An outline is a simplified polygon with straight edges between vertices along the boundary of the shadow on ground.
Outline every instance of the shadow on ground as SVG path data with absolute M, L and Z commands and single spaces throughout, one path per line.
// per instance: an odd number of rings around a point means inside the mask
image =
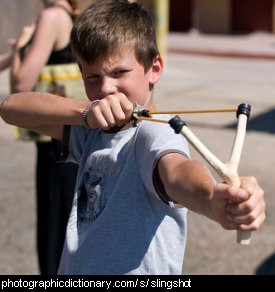
M 274 254 L 269 257 L 256 269 L 255 274 L 258 275 L 275 275 L 275 254 Z
M 275 134 L 275 108 L 272 108 L 272 109 L 257 116 L 253 117 L 249 119 L 247 127 L 247 131 L 254 131 L 265 132 L 273 134 Z M 236 123 L 234 123 L 227 126 L 225 127 L 228 128 L 236 128 Z

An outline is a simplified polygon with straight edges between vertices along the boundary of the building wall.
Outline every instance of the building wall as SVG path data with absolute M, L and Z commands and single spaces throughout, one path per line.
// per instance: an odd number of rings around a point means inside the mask
M 40 0 L 0 0 L 0 53 L 5 51 L 9 49 L 9 47 L 6 43 L 7 38 L 16 38 L 19 34 L 23 26 L 29 24 L 36 19 L 39 12 L 43 7 Z M 82 11 L 85 8 L 95 0 L 79 0 L 79 6 Z
M 195 3 L 195 11 L 193 21 L 193 27 L 197 28 L 200 31 L 206 33 L 229 33 L 231 30 L 231 0 L 197 0 L 193 3 Z
M 274 0 L 232 0 L 232 31 L 237 33 L 248 32 L 252 32 L 256 30 L 263 31 L 267 31 L 271 32 L 273 24 L 272 25 L 273 19 L 273 6 Z
M 78 4 L 81 11 L 85 9 L 86 8 L 96 0 L 78 0 Z
M 204 33 L 247 33 L 260 30 L 263 31 L 275 33 L 275 0 L 170 0 L 170 27 L 171 31 L 187 31 L 193 28 L 195 28 Z
M 189 31 L 192 27 L 202 32 L 209 33 L 229 33 L 231 29 L 231 0 L 170 0 L 170 31 Z
M 194 11 L 194 6 L 192 0 L 170 0 L 170 18 L 169 22 L 170 30 L 173 31 L 179 31 L 184 32 L 189 31 L 192 26 L 193 19 L 192 21 L 192 19 Z
M 30 24 L 36 17 L 41 8 L 40 1 L 34 0 L 23 0 L 25 1 L 19 0 L 0 0 L 0 52 L 4 52 L 9 48 L 5 41 L 9 38 L 16 38 L 20 32 L 23 25 Z

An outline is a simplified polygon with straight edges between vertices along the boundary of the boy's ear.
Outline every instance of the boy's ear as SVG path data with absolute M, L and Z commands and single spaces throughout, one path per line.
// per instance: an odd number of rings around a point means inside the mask
M 150 76 L 150 80 L 149 80 L 151 85 L 152 85 L 156 84 L 159 80 L 163 71 L 163 61 L 162 59 L 159 55 L 154 58 L 152 66 L 150 70 L 151 72 Z

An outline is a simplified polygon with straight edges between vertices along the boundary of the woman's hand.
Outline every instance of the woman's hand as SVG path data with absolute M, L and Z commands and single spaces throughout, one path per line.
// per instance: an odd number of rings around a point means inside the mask
M 30 24 L 32 25 L 24 26 L 20 34 L 16 41 L 15 47 L 17 48 L 15 49 L 20 49 L 26 46 L 31 39 L 34 33 L 36 27 L 35 23 Z M 11 46 L 12 44 L 12 39 L 11 41 Z

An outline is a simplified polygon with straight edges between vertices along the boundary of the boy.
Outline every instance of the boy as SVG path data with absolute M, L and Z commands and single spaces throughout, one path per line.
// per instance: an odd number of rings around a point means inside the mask
M 163 68 L 163 63 L 157 48 L 152 21 L 146 12 L 137 4 L 122 0 L 114 1 L 100 1 L 90 6 L 78 19 L 73 28 L 71 36 L 72 45 L 81 69 L 87 94 L 91 102 L 73 100 L 42 93 L 30 93 L 11 95 L 1 106 L 1 116 L 6 122 L 52 136 L 54 139 L 63 140 L 62 159 L 79 163 L 79 170 L 73 205 L 67 228 L 66 240 L 59 269 L 59 274 L 180 274 L 184 253 L 186 237 L 186 216 L 187 208 L 204 215 L 219 223 L 226 229 L 235 229 L 250 231 L 258 229 L 265 218 L 265 204 L 263 198 L 263 192 L 254 178 L 242 178 L 242 189 L 216 183 L 205 167 L 189 158 L 187 143 L 181 135 L 176 135 L 168 125 L 146 122 L 141 122 L 135 128 L 131 118 L 135 102 L 149 110 L 155 110 L 153 99 L 153 90 L 161 75 Z

